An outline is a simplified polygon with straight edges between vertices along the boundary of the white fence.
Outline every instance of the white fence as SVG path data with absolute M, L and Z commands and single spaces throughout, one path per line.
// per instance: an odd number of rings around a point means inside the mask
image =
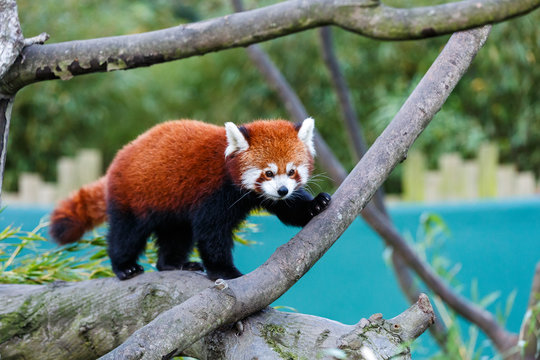
M 102 155 L 98 150 L 92 149 L 81 149 L 74 158 L 68 157 L 63 157 L 58 160 L 57 165 L 57 183 L 44 182 L 41 176 L 35 173 L 21 173 L 19 177 L 18 183 L 19 193 L 2 193 L 2 205 L 18 203 L 23 204 L 52 204 L 61 199 L 66 197 L 74 190 L 99 178 L 102 174 Z
M 406 201 L 429 201 L 427 202 L 464 199 L 469 200 L 481 198 L 493 198 L 530 196 L 538 193 L 538 186 L 533 171 L 518 172 L 513 164 L 498 164 L 498 148 L 492 144 L 484 144 L 479 150 L 477 158 L 473 160 L 463 160 L 459 154 L 453 153 L 445 154 L 440 157 L 438 163 L 438 170 L 428 170 L 425 157 L 421 152 L 411 152 L 404 163 L 402 182 L 403 188 L 402 199 Z

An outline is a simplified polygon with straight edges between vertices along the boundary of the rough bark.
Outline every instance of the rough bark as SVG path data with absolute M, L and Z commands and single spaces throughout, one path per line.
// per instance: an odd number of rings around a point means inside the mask
M 351 142 L 354 155 L 358 161 L 364 155 L 368 148 L 356 113 L 347 83 L 341 71 L 338 59 L 335 53 L 332 36 L 332 32 L 330 27 L 321 27 L 319 31 L 321 42 L 321 49 L 324 61 L 330 74 L 330 79 L 338 99 L 339 107 L 341 111 L 343 121 L 347 130 L 347 134 Z M 391 257 L 394 273 L 401 289 L 412 305 L 418 298 L 420 292 L 414 281 L 412 273 L 405 262 L 399 251 L 393 251 Z M 373 204 L 380 213 L 388 220 L 388 224 L 392 224 L 384 200 L 384 193 L 382 188 L 379 188 L 373 198 L 372 203 L 365 208 L 362 214 L 370 212 Z M 434 325 L 428 328 L 440 345 L 443 345 L 446 340 L 446 329 L 439 319 L 435 318 Z M 368 216 L 367 219 L 373 219 Z
M 24 40 L 18 18 L 17 8 L 15 0 L 0 0 L 0 80 L 10 68 L 17 58 L 24 45 Z M 1 205 L 1 193 L 6 157 L 11 111 L 14 99 L 13 95 L 4 93 L 0 88 L 0 207 Z
M 315 218 L 287 243 L 283 245 L 261 266 L 240 278 L 227 281 L 218 286 L 204 290 L 181 304 L 161 314 L 149 324 L 136 332 L 118 348 L 106 355 L 103 359 L 145 359 L 185 349 L 198 339 L 226 323 L 237 321 L 265 307 L 276 299 L 298 281 L 331 246 L 356 217 L 396 165 L 404 159 L 409 148 L 440 108 L 466 70 L 489 34 L 489 26 L 453 35 L 436 61 L 437 65 L 430 68 L 418 86 L 391 123 L 383 132 L 335 193 L 329 207 Z M 158 346 L 162 352 L 157 354 L 152 350 Z
M 5 359 L 21 358 L 28 359 L 95 359 L 119 345 L 133 332 L 149 322 L 158 314 L 185 301 L 205 288 L 212 287 L 214 283 L 201 274 L 182 271 L 174 272 L 148 273 L 124 282 L 111 278 L 72 283 L 59 282 L 48 285 L 0 285 L 0 297 L 7 300 L 0 304 L 0 358 Z M 392 319 L 384 320 L 378 315 L 362 320 L 357 325 L 345 325 L 331 320 L 303 314 L 284 313 L 268 308 L 249 317 L 234 326 L 224 326 L 209 334 L 184 350 L 181 354 L 195 357 L 202 360 L 270 358 L 280 358 L 313 359 L 331 349 L 341 349 L 352 359 L 359 358 L 361 346 L 369 347 L 379 358 L 410 359 L 410 354 L 407 345 L 417 337 L 433 322 L 434 314 L 426 295 L 421 295 L 417 303 L 403 313 Z
M 17 6 L 15 0 L 0 0 L 0 80 L 15 61 L 24 45 L 24 40 L 20 26 L 17 10 Z
M 244 46 L 319 26 L 333 24 L 362 35 L 388 40 L 411 39 L 430 37 L 501 21 L 530 12 L 540 6 L 540 0 L 468 0 L 441 5 L 406 9 L 388 7 L 375 0 L 290 0 L 266 7 L 199 22 L 146 33 L 28 47 L 24 49 L 22 55 L 0 82 L 0 92 L 12 94 L 24 86 L 34 82 L 59 78 L 65 80 L 77 75 L 145 66 L 234 47 Z

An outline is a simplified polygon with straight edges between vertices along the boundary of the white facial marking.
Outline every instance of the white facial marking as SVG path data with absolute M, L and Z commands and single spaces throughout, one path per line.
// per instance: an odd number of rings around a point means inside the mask
M 278 166 L 274 163 L 269 163 L 267 168 L 264 170 L 266 171 L 268 170 L 273 172 L 274 175 L 276 175 L 278 171 Z
M 241 178 L 242 184 L 245 188 L 253 190 L 255 189 L 255 185 L 261 174 L 261 170 L 252 166 L 244 171 Z
M 227 140 L 228 145 L 225 151 L 225 158 L 231 154 L 236 151 L 244 151 L 248 149 L 249 145 L 247 141 L 241 132 L 235 124 L 231 122 L 227 122 L 225 125 Z
M 290 162 L 288 164 L 287 162 L 286 169 L 286 173 L 288 174 L 290 170 L 296 169 L 295 168 L 294 163 Z
M 299 165 L 296 170 L 299 175 L 301 184 L 304 185 L 307 183 L 309 177 L 309 173 L 308 168 L 306 165 Z
M 265 195 L 270 198 L 275 199 L 285 199 L 289 197 L 295 189 L 297 184 L 295 180 L 290 178 L 286 175 L 278 175 L 270 180 L 263 182 L 261 187 Z M 288 192 L 282 197 L 277 191 L 283 186 L 287 187 Z
M 298 138 L 305 144 L 312 156 L 315 156 L 315 150 L 313 142 L 314 130 L 314 119 L 310 117 L 304 120 L 298 132 Z

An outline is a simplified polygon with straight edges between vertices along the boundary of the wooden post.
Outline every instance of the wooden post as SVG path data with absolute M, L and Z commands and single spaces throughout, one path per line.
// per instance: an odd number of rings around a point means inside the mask
M 515 194 L 515 190 L 516 170 L 514 165 L 500 165 L 496 171 L 497 197 L 511 197 Z
M 441 176 L 439 171 L 427 171 L 425 178 L 425 192 L 424 197 L 426 202 L 434 202 L 439 201 L 442 199 L 440 190 L 441 186 Z
M 443 154 L 439 159 L 439 167 L 441 176 L 440 185 L 441 197 L 445 200 L 455 200 L 464 197 L 464 185 L 463 166 L 463 162 L 459 154 L 455 153 L 449 153 L 447 154 Z
M 420 151 L 411 151 L 403 165 L 403 174 L 402 178 L 403 194 L 403 201 L 425 201 L 425 157 Z
M 478 186 L 478 192 L 481 198 L 494 197 L 497 195 L 497 177 L 496 172 L 498 161 L 498 149 L 495 144 L 487 143 L 481 146 L 479 150 L 478 157 L 479 172 L 478 177 L 479 181 Z
M 527 171 L 525 172 L 521 172 L 517 175 L 515 183 L 515 194 L 518 196 L 527 196 L 534 195 L 536 191 L 536 183 L 534 173 L 531 171 Z
M 62 157 L 58 160 L 57 167 L 57 174 L 58 188 L 57 195 L 59 199 L 66 197 L 74 190 L 78 187 L 78 182 L 77 169 L 75 161 L 71 158 L 67 157 Z
M 464 179 L 463 183 L 464 189 L 463 194 L 464 198 L 470 200 L 477 199 L 479 195 L 479 185 L 478 187 L 479 179 L 479 168 L 478 164 L 476 160 L 469 160 L 464 162 L 463 167 L 463 173 Z
M 19 190 L 19 198 L 21 202 L 29 204 L 37 202 L 39 189 L 43 182 L 40 175 L 35 173 L 21 173 L 18 180 Z
M 38 191 L 36 202 L 39 204 L 44 205 L 49 205 L 54 204 L 57 198 L 56 192 L 57 194 L 56 184 L 52 183 L 42 183 Z
M 78 187 L 85 185 L 96 180 L 101 176 L 102 172 L 102 157 L 100 151 L 96 149 L 82 149 L 77 153 L 76 162 L 77 171 L 78 179 Z

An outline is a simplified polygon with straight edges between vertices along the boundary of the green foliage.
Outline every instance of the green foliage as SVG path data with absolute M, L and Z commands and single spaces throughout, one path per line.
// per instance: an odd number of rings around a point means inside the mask
M 41 284 L 59 280 L 68 281 L 75 281 L 114 276 L 109 261 L 105 237 L 96 231 L 90 239 L 84 239 L 72 244 L 51 248 L 50 241 L 41 235 L 41 231 L 49 226 L 48 222 L 42 221 L 33 231 L 23 231 L 19 228 L 8 226 L 0 232 L 0 283 L 18 283 Z M 154 265 L 157 261 L 157 250 L 155 244 L 155 238 L 148 242 L 144 255 L 140 258 L 140 262 L 148 272 L 155 270 Z M 245 220 L 233 234 L 233 238 L 236 243 L 243 245 L 250 245 L 254 243 L 245 237 L 250 233 L 257 231 L 257 226 Z M 195 249 L 191 257 L 190 261 L 200 261 L 198 251 Z
M 21 228 L 6 227 L 0 234 L 0 283 L 18 283 L 41 284 L 58 280 L 75 281 L 103 277 L 114 276 L 106 262 L 108 258 L 103 237 L 99 236 L 91 240 L 83 240 L 77 243 L 61 247 L 57 247 L 50 250 L 44 250 L 47 246 L 48 240 L 39 234 L 40 230 L 47 226 L 46 222 L 42 223 L 31 232 L 21 231 Z
M 243 122 L 258 118 L 288 117 L 286 110 L 247 57 L 244 49 L 235 49 L 141 69 L 78 77 L 68 81 L 50 81 L 33 85 L 22 90 L 16 101 L 10 135 L 5 182 L 6 189 L 16 189 L 17 174 L 22 171 L 34 171 L 43 174 L 47 180 L 55 180 L 55 160 L 60 156 L 73 154 L 81 147 L 96 147 L 102 150 L 107 164 L 120 147 L 154 124 L 174 118 L 193 118 L 220 124 L 226 121 Z M 540 56 L 537 51 L 540 38 L 540 11 L 494 27 L 490 39 L 433 123 L 415 146 L 429 154 L 432 165 L 443 151 L 457 151 L 468 157 L 473 156 L 480 142 L 488 138 L 499 142 L 502 161 L 513 160 L 521 170 L 540 170 L 540 149 L 536 145 L 540 140 L 540 105 L 536 84 L 540 83 Z M 335 28 L 336 50 L 357 111 L 370 144 L 394 115 L 446 42 L 447 37 L 418 41 L 382 42 L 369 39 Z M 204 2 L 163 0 L 149 2 L 144 0 L 90 1 L 18 0 L 19 12 L 24 34 L 29 37 L 47 30 L 54 42 L 142 32 L 232 13 L 229 3 L 213 0 Z M 342 145 L 348 141 L 327 72 L 321 60 L 317 30 L 311 30 L 262 44 L 304 102 L 308 111 L 317 121 L 317 126 L 338 157 L 349 170 L 354 165 L 347 146 Z M 393 192 L 399 189 L 399 168 L 385 185 Z M 259 7 L 273 3 L 246 1 L 246 8 Z M 417 0 L 408 2 L 406 6 L 425 5 L 434 3 Z M 389 5 L 404 6 L 396 1 Z

